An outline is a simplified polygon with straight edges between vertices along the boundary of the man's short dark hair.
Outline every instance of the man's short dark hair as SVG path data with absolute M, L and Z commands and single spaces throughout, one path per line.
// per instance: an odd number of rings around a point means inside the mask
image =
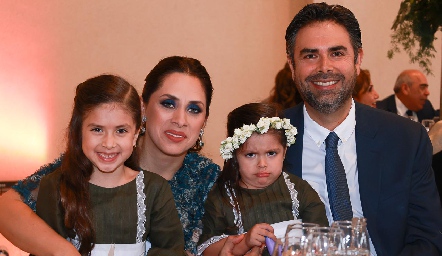
M 323 2 L 324 3 L 315 3 L 307 5 L 295 16 L 290 24 L 287 28 L 285 37 L 286 41 L 286 52 L 288 57 L 293 61 L 294 49 L 294 44 L 296 36 L 300 29 L 313 23 L 318 22 L 330 21 L 342 26 L 348 31 L 355 55 L 355 64 L 358 57 L 358 50 L 362 48 L 361 33 L 358 21 L 350 10 L 340 5 L 329 5 Z

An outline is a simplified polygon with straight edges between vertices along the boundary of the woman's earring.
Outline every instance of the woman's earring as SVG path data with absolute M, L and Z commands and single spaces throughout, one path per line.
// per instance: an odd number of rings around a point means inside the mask
M 204 142 L 203 142 L 202 138 L 204 134 L 204 129 L 201 129 L 200 131 L 198 141 L 199 139 L 199 146 L 202 148 L 204 146 Z
M 146 126 L 146 122 L 147 120 L 146 116 L 143 116 L 142 119 L 141 128 L 140 135 L 144 135 L 146 131 L 146 127 L 144 126 Z

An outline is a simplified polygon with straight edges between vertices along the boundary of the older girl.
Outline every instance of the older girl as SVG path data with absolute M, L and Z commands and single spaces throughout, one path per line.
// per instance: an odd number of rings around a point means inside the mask
M 102 75 L 87 80 L 77 86 L 71 120 L 68 127 L 66 152 L 61 166 L 52 173 L 43 178 L 40 185 L 40 195 L 37 204 L 37 214 L 62 236 L 68 238 L 77 248 L 82 255 L 145 255 L 149 238 L 149 255 L 183 255 L 184 251 L 183 234 L 169 185 L 161 176 L 150 172 L 140 171 L 138 157 L 135 148 L 141 125 L 141 104 L 135 88 L 122 78 L 111 75 Z

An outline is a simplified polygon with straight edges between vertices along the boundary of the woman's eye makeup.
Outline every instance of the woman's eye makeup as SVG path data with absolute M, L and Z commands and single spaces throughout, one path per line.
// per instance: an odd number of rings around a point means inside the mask
M 167 99 L 163 100 L 159 103 L 162 105 L 167 108 L 174 108 L 176 107 L 176 103 L 175 100 L 171 99 Z
M 196 104 L 189 104 L 189 106 L 187 108 L 188 111 L 192 113 L 197 114 L 202 112 L 201 107 Z
M 160 104 L 164 107 L 170 109 L 178 109 L 180 104 L 181 104 L 179 99 L 175 98 L 174 96 L 170 96 L 170 97 L 164 99 L 160 101 Z M 196 101 L 197 102 L 191 101 L 190 101 L 184 106 L 186 106 L 185 109 L 186 111 L 192 114 L 198 114 L 203 112 L 202 104 L 200 102 Z

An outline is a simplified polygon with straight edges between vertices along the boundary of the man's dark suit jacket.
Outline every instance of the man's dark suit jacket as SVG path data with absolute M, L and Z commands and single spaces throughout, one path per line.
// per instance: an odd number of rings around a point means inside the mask
M 432 167 L 434 172 L 436 184 L 439 191 L 439 194 L 441 203 L 442 205 L 442 151 L 439 151 L 439 152 L 433 155 L 432 162 Z
M 431 165 L 432 147 L 426 131 L 422 125 L 397 115 L 356 103 L 356 128 L 355 128 L 359 190 L 363 213 L 367 220 L 369 233 L 378 255 L 442 255 L 442 211 Z M 285 115 L 298 130 L 296 143 L 288 148 L 285 160 L 286 168 L 290 172 L 302 178 L 302 155 L 304 130 L 303 103 L 285 111 Z
M 396 113 L 397 115 L 397 109 L 395 101 L 395 95 L 393 94 L 386 98 L 381 101 L 376 102 L 376 107 L 379 109 L 385 110 L 389 112 Z M 436 116 L 436 112 L 431 103 L 429 100 L 426 100 L 423 109 L 417 112 L 416 112 L 418 119 L 419 123 L 420 122 L 424 119 L 432 119 Z

